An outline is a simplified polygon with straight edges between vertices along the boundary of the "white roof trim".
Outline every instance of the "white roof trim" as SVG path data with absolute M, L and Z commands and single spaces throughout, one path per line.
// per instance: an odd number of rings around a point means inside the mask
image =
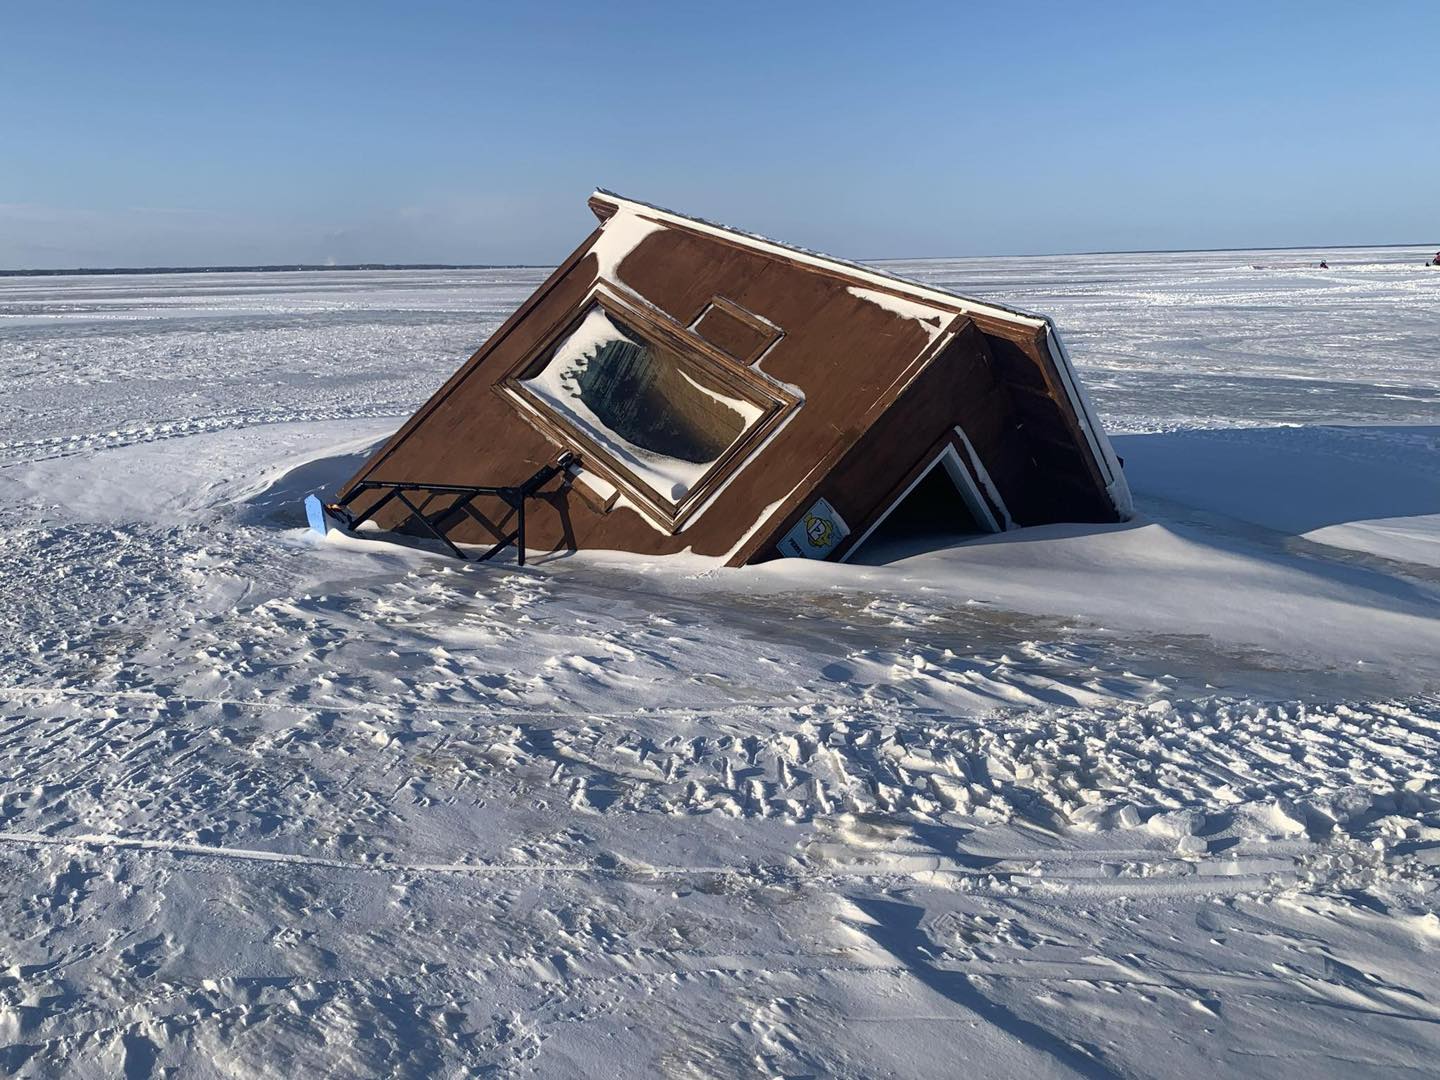
M 1050 353 L 1068 398 L 1075 412 L 1094 458 L 1101 469 L 1108 496 L 1118 515 L 1125 521 L 1134 517 L 1133 498 L 1120 463 L 1106 432 L 1096 416 L 1084 385 L 1075 375 L 1068 351 L 1051 321 L 1047 318 L 1048 331 L 1046 338 Z
M 848 278 L 859 279 L 886 289 L 963 312 L 976 312 L 1038 328 L 1048 324 L 1044 317 L 1012 308 L 980 301 L 938 288 L 921 284 L 878 270 L 832 256 L 787 244 L 759 235 L 701 219 L 687 216 L 636 200 L 626 198 L 604 189 L 596 189 L 591 198 L 614 204 L 618 208 L 656 221 L 679 225 L 712 235 L 741 239 L 748 246 L 820 268 L 838 271 Z

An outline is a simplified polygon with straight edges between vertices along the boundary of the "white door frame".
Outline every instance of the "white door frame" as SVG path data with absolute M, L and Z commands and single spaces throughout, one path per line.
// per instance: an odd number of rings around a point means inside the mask
M 952 443 L 947 442 L 945 446 L 849 548 L 839 562 L 845 562 L 864 545 L 874 531 L 882 525 L 908 495 L 938 466 L 943 466 L 961 499 L 982 531 L 996 533 L 1004 531 Z

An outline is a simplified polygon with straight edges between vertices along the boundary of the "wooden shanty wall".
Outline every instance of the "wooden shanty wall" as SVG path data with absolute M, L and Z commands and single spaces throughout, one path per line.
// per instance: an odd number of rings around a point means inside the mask
M 776 541 L 822 495 L 844 514 L 855 540 L 937 447 L 961 429 L 1015 523 L 1115 520 L 1124 511 L 1113 499 L 1113 466 L 1095 446 L 1105 436 L 1077 411 L 1044 321 L 929 292 L 922 297 L 865 272 L 598 193 L 591 205 L 605 222 L 353 478 L 418 483 L 492 485 L 518 483 L 567 449 L 580 451 L 582 472 L 574 484 L 553 483 L 546 506 L 533 507 L 527 524 L 531 548 L 609 548 L 657 555 L 687 550 L 740 564 L 776 556 Z M 519 382 L 544 363 L 547 348 L 597 299 L 695 356 L 766 405 L 765 420 L 680 505 L 669 509 L 643 497 L 628 471 L 540 408 Z M 494 536 L 469 518 L 450 521 L 437 517 L 459 542 L 488 543 Z M 501 531 L 508 512 L 499 502 L 480 507 Z M 379 523 L 391 528 L 400 518 L 381 513 Z

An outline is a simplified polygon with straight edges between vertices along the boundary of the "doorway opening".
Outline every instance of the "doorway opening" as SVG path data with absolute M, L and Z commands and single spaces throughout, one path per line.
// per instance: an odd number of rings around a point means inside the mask
M 954 447 L 947 445 L 922 473 L 899 495 L 845 556 L 844 560 L 873 565 L 887 563 L 913 555 L 946 547 L 966 538 L 1002 531 L 993 513 L 961 461 Z

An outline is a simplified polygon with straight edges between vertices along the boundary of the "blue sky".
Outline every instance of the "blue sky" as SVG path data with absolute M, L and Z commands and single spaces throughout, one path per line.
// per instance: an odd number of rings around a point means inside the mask
M 492 4 L 476 2 L 134 3 L 0 2 L 0 267 L 337 261 L 556 262 L 591 226 L 584 200 L 595 185 L 854 258 L 1237 246 L 1440 242 L 1440 3 L 966 3 Z

